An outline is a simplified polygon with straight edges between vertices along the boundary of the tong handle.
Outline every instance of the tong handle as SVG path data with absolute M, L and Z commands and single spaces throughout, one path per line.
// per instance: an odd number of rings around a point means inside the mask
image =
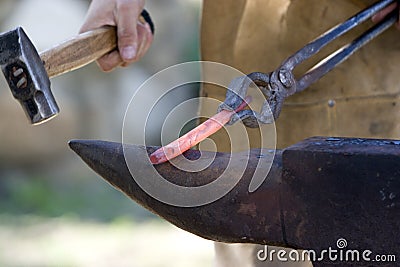
M 349 58 L 353 53 L 394 24 L 398 19 L 398 10 L 394 10 L 383 19 L 350 43 L 339 49 L 321 61 L 303 75 L 300 79 L 296 79 L 293 73 L 293 69 L 305 60 L 318 53 L 324 47 L 336 39 L 367 20 L 380 11 L 399 0 L 383 0 L 374 4 L 353 16 L 344 22 L 332 28 L 313 41 L 309 43 L 287 59 L 274 71 L 270 73 L 255 72 L 246 76 L 257 85 L 259 85 L 263 93 L 267 98 L 259 113 L 249 110 L 241 111 L 231 120 L 230 125 L 240 119 L 248 127 L 254 128 L 259 127 L 259 123 L 269 124 L 278 118 L 285 98 L 298 92 L 302 91 L 318 80 L 339 64 Z M 232 108 L 234 106 L 244 98 L 247 92 L 247 88 L 240 87 L 236 88 L 229 88 L 224 103 L 220 105 L 220 109 Z
M 397 1 L 395 0 L 383 0 L 377 3 L 376 3 L 353 16 L 346 21 L 332 28 L 313 41 L 308 44 L 302 48 L 293 55 L 288 58 L 282 65 L 288 70 L 293 70 L 294 68 L 305 60 L 316 54 L 324 47 L 336 39 L 354 28 L 364 22 L 383 9 L 392 3 Z
M 398 19 L 398 10 L 395 10 L 388 15 L 385 19 L 368 30 L 352 42 L 339 49 L 326 58 L 321 61 L 311 69 L 302 76 L 297 82 L 296 92 L 302 91 L 318 80 L 327 73 L 341 63 L 349 58 L 355 52 L 377 36 L 393 25 Z

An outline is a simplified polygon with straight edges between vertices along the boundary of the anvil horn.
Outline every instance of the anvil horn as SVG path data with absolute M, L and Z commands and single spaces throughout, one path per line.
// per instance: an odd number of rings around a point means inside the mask
M 136 202 L 180 228 L 210 240 L 233 243 L 243 242 L 264 243 L 268 242 L 278 245 L 286 245 L 281 230 L 278 189 L 278 185 L 281 174 L 280 156 L 278 152 L 268 178 L 269 186 L 250 194 L 248 189 L 254 167 L 252 164 L 257 164 L 259 153 L 256 149 L 250 155 L 250 163 L 242 178 L 233 190 L 217 201 L 203 206 L 182 208 L 166 204 L 155 199 L 147 194 L 136 182 L 132 177 L 125 160 L 123 152 L 123 146 L 119 143 L 100 141 L 81 140 L 77 141 L 70 141 L 69 145 L 90 167 L 111 184 Z M 213 162 L 207 169 L 200 172 L 184 172 L 167 163 L 155 166 L 158 172 L 169 181 L 184 186 L 191 187 L 209 183 L 220 175 L 225 170 L 231 154 L 217 153 Z M 139 154 L 143 147 L 141 146 L 129 145 L 130 152 Z M 197 158 L 198 151 L 190 150 L 184 154 L 189 158 Z M 155 151 L 155 147 L 147 147 L 149 153 Z M 260 201 L 258 208 L 254 205 Z M 138 161 L 146 160 L 137 157 Z
M 255 192 L 249 193 L 249 184 L 258 162 L 265 159 L 259 157 L 259 150 L 251 150 L 248 162 L 248 166 L 242 178 L 230 192 L 215 202 L 203 206 L 193 207 L 178 207 L 166 204 L 153 198 L 141 189 L 132 177 L 126 164 L 121 144 L 102 141 L 71 141 L 70 146 L 89 166 L 110 183 L 135 201 L 178 227 L 205 238 L 222 242 L 267 244 L 302 249 L 321 251 L 330 247 L 334 249 L 370 250 L 377 254 L 396 254 L 400 249 L 400 160 L 400 141 L 388 140 L 314 137 L 303 141 L 282 151 L 277 151 L 271 170 L 262 185 Z M 155 167 L 160 174 L 168 180 L 181 185 L 192 186 L 209 183 L 223 172 L 231 154 L 218 153 L 210 167 L 200 172 L 184 172 L 167 163 Z M 145 148 L 139 146 L 128 145 L 133 154 Z M 338 239 L 347 241 L 346 247 L 338 247 Z M 196 157 L 197 151 L 188 151 L 187 158 Z M 150 154 L 155 148 L 148 147 L 147 150 Z M 145 159 L 138 158 L 134 160 L 140 161 Z

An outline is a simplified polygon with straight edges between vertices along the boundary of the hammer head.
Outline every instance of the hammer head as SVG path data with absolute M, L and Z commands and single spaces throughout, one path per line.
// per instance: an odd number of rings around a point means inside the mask
M 14 30 L 0 35 L 0 65 L 13 95 L 20 103 L 32 124 L 40 124 L 50 119 L 59 113 L 59 109 L 50 88 L 50 81 L 41 59 L 36 49 L 20 26 Z

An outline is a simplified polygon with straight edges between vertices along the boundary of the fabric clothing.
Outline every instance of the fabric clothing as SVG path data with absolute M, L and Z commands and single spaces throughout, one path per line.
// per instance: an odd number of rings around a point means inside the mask
M 279 118 L 276 122 L 277 140 L 277 148 L 284 148 L 312 136 L 340 136 L 382 138 L 399 138 L 400 128 L 400 103 L 399 98 L 400 76 L 400 34 L 395 28 L 391 28 L 368 44 L 309 88 L 286 99 Z M 360 0 L 203 0 L 203 7 L 201 41 L 202 60 L 221 62 L 235 68 L 246 74 L 253 72 L 269 72 L 275 70 L 284 60 L 306 44 L 335 25 L 344 21 L 375 1 Z M 216 266 L 251 266 L 266 266 L 255 258 L 256 252 L 262 246 L 240 245 L 229 245 L 216 243 Z M 367 22 L 323 50 L 325 56 L 352 40 L 371 26 L 373 22 Z M 241 150 L 248 149 L 246 139 L 250 137 L 251 147 L 259 147 L 258 130 L 248 129 L 249 137 L 237 132 L 237 138 L 243 138 L 243 145 L 234 146 L 232 150 Z M 224 101 L 226 90 L 206 83 L 202 90 L 202 95 Z M 230 151 L 231 147 L 225 132 L 221 131 L 212 137 L 219 151 Z M 295 70 L 296 76 L 300 75 L 319 60 L 322 56 L 309 60 Z M 200 106 L 200 114 L 208 114 L 211 107 L 204 103 Z M 274 262 L 267 266 L 287 266 L 288 263 L 280 263 Z M 307 267 L 311 263 L 302 263 Z

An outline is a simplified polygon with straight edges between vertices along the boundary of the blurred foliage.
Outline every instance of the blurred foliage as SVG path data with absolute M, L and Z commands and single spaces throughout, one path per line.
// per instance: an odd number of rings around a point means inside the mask
M 2 176 L 0 184 L 0 210 L 2 214 L 15 215 L 25 215 L 29 214 L 37 216 L 48 217 L 57 217 L 64 216 L 77 217 L 81 219 L 108 222 L 124 219 L 133 220 L 139 222 L 151 219 L 155 219 L 156 217 L 139 206 L 118 191 L 114 189 L 97 177 L 91 176 L 83 177 L 75 177 L 66 181 L 54 176 L 41 176 L 35 173 L 30 177 L 23 175 L 8 174 Z

